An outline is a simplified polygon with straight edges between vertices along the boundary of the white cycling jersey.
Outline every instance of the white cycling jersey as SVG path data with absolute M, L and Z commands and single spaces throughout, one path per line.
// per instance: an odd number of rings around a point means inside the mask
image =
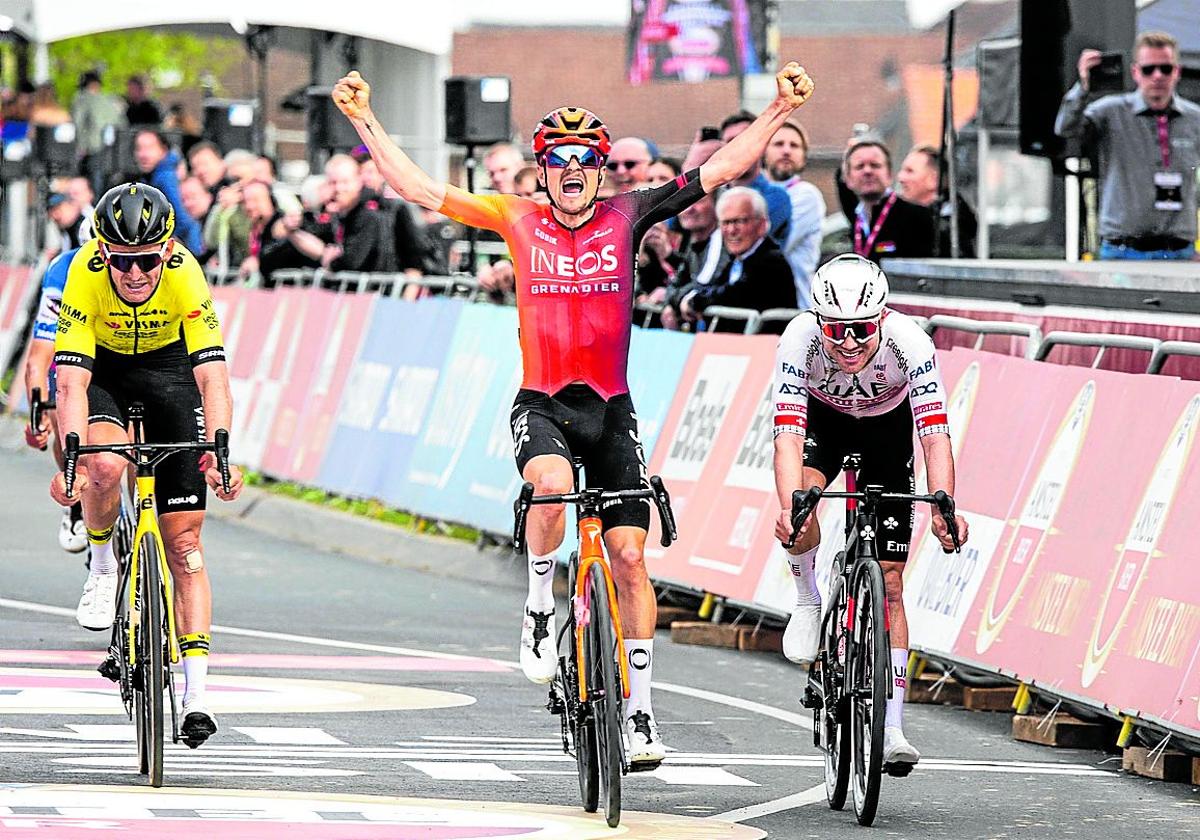
M 878 416 L 893 410 L 906 400 L 910 403 L 918 436 L 949 433 L 943 385 L 932 340 L 913 319 L 902 313 L 885 308 L 881 316 L 879 349 L 859 374 L 845 374 L 825 351 L 816 314 L 812 311 L 804 312 L 791 321 L 781 337 L 777 350 L 774 434 L 806 434 L 808 399 L 815 398 L 836 410 L 854 417 Z

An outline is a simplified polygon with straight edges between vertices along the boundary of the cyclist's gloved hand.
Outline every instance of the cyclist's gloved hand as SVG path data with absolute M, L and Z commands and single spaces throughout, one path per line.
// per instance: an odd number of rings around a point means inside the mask
M 50 493 L 53 499 L 61 506 L 68 507 L 80 501 L 83 492 L 90 483 L 85 469 L 77 466 L 76 477 L 73 489 L 75 495 L 68 497 L 66 493 L 66 480 L 63 471 L 57 472 L 50 485 Z
M 41 450 L 46 450 L 50 431 L 49 424 L 44 425 L 41 429 L 35 432 L 28 423 L 24 429 L 25 442 L 29 447 Z
M 229 464 L 230 482 L 230 491 L 227 495 L 222 491 L 221 475 L 216 463 L 216 456 L 210 452 L 204 452 L 200 459 L 199 467 L 205 478 L 207 484 L 222 501 L 231 501 L 237 498 L 243 487 L 243 477 L 239 467 L 233 464 Z
M 954 543 L 950 535 L 949 530 L 943 518 L 935 512 L 931 522 L 933 532 L 939 541 L 943 549 L 950 551 L 954 551 Z M 966 520 L 960 515 L 955 514 L 960 546 L 967 543 L 969 530 Z

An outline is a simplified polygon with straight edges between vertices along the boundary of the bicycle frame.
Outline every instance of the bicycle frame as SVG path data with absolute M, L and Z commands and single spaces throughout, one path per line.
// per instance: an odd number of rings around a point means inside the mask
M 139 455 L 136 483 L 137 493 L 136 505 L 138 514 L 131 555 L 130 580 L 132 584 L 127 589 L 129 615 L 135 614 L 135 602 L 141 554 L 142 537 L 151 534 L 158 548 L 160 571 L 166 610 L 169 660 L 172 664 L 178 664 L 180 656 L 176 634 L 173 604 L 173 582 L 166 560 L 166 554 L 155 509 L 155 480 L 152 465 Z M 130 622 L 127 631 L 127 652 L 131 667 L 137 664 L 135 641 L 136 623 Z M 154 593 L 146 593 L 146 597 L 154 597 Z
M 606 584 L 605 596 L 608 601 L 618 649 L 623 650 L 623 637 L 616 591 L 610 566 L 604 555 L 601 537 L 602 527 L 600 517 L 593 515 L 581 515 L 578 521 L 579 541 L 579 566 L 576 574 L 573 607 L 575 618 L 575 644 L 577 661 L 579 665 L 579 701 L 584 702 L 587 698 L 587 670 L 585 666 L 588 661 L 584 637 L 585 627 L 591 621 L 590 598 L 592 594 L 587 584 L 591 567 L 596 564 L 601 568 Z M 628 668 L 624 655 L 618 658 L 623 699 L 628 699 L 630 694 Z

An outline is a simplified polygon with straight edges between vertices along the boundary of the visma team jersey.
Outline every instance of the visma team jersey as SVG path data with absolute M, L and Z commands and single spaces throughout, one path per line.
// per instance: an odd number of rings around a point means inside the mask
M 808 401 L 814 399 L 855 418 L 883 415 L 908 399 L 919 436 L 949 432 L 944 391 L 933 342 L 914 320 L 904 314 L 885 308 L 881 321 L 879 350 L 859 374 L 845 374 L 825 352 L 816 315 L 810 311 L 797 316 L 787 327 L 779 342 L 776 361 L 774 434 L 806 434 Z
M 55 362 L 59 365 L 75 365 L 92 369 L 98 347 L 126 356 L 136 357 L 181 342 L 193 366 L 225 359 L 219 322 L 202 269 L 194 257 L 177 241 L 162 270 L 159 282 L 150 298 L 143 303 L 131 304 L 119 296 L 98 249 L 97 240 L 82 245 L 70 265 L 66 287 L 63 294 L 55 341 Z
M 567 229 L 554 219 L 550 206 L 513 195 L 475 195 L 449 185 L 440 212 L 466 224 L 492 230 L 503 236 L 513 257 L 523 365 L 523 387 L 552 395 L 572 382 L 584 382 L 605 399 L 628 391 L 627 362 L 631 331 L 636 257 L 641 238 L 652 225 L 679 213 L 704 195 L 696 169 L 658 187 L 626 193 L 596 203 L 594 216 L 578 229 Z

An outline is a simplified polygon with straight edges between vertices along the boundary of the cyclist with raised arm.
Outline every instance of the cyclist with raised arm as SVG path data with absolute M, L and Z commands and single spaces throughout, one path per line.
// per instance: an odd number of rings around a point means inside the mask
M 881 268 L 864 257 L 842 254 L 821 267 L 812 278 L 813 308 L 793 318 L 779 341 L 775 374 L 774 469 L 781 510 L 774 533 L 785 544 L 791 536 L 791 498 L 794 490 L 826 486 L 839 473 L 845 455 L 856 452 L 862 456 L 859 485 L 879 484 L 888 492 L 912 493 L 914 486 L 914 426 L 923 451 L 929 492 L 954 493 L 955 473 L 943 386 L 933 342 L 911 317 L 886 307 L 889 283 Z M 879 507 L 880 527 L 876 540 L 885 582 L 890 627 L 893 691 L 885 712 L 884 763 L 916 765 L 920 756 L 902 732 L 902 710 L 906 686 L 908 631 L 903 604 L 902 577 L 913 528 L 913 503 L 885 502 Z M 784 654 L 792 661 L 811 663 L 817 656 L 822 609 L 813 569 L 821 538 L 818 520 L 810 514 L 790 554 L 798 598 L 783 639 Z M 932 517 L 932 531 L 946 550 L 955 548 L 943 518 Z M 956 515 L 960 543 L 967 541 L 967 523 Z
M 500 232 L 513 256 L 524 375 L 511 415 L 517 467 L 540 495 L 570 492 L 573 485 L 571 453 L 582 456 L 590 485 L 614 491 L 646 485 L 646 467 L 626 378 L 637 251 L 644 232 L 740 175 L 756 162 L 776 129 L 812 94 L 813 83 L 800 65 L 790 62 L 777 76 L 778 96 L 748 128 L 699 167 L 655 188 L 629 192 L 597 201 L 612 140 L 605 124 L 585 108 L 561 107 L 547 114 L 535 129 L 532 145 L 540 180 L 549 205 L 512 195 L 474 195 L 435 180 L 418 168 L 389 138 L 370 109 L 368 84 L 354 71 L 339 81 L 331 94 L 370 151 L 384 177 L 405 200 L 468 224 Z M 602 511 L 604 538 L 616 581 L 630 677 L 630 693 L 625 720 L 632 770 L 653 769 L 666 755 L 652 711 L 650 689 L 657 601 L 644 564 L 643 549 L 649 521 L 649 504 L 640 500 L 611 504 Z M 564 537 L 565 507 L 545 505 L 532 509 L 527 524 L 529 592 L 523 618 L 520 658 L 524 674 L 535 683 L 550 683 L 558 666 L 552 585 L 555 554 Z
M 32 406 L 32 389 L 40 389 L 43 401 L 53 402 L 55 372 L 53 361 L 55 339 L 60 307 L 70 262 L 80 248 L 74 248 L 58 255 L 50 262 L 43 274 L 39 302 L 33 325 L 25 369 L 26 396 Z M 62 438 L 57 433 L 56 411 L 47 408 L 42 414 L 38 429 L 27 423 L 24 432 L 26 444 L 34 449 L 45 450 L 49 447 L 59 470 L 63 468 Z M 64 509 L 59 528 L 58 539 L 60 546 L 69 553 L 82 553 L 88 546 L 86 529 L 83 522 L 81 505 L 77 503 Z
M 57 406 L 61 434 L 77 433 L 83 446 L 129 442 L 127 413 L 132 402 L 144 403 L 146 442 L 213 441 L 216 429 L 230 427 L 232 404 L 220 326 L 203 272 L 193 255 L 172 237 L 175 211 L 162 192 L 144 183 L 124 183 L 106 192 L 93 214 L 96 239 L 84 245 L 71 262 L 56 334 Z M 181 734 L 190 747 L 200 746 L 218 727 L 204 700 L 211 626 L 211 591 L 200 539 L 206 501 L 206 481 L 226 501 L 237 497 L 243 484 L 239 469 L 231 465 L 230 493 L 223 494 L 214 455 L 178 453 L 162 461 L 158 474 L 156 506 L 174 589 L 174 608 L 185 677 Z M 127 460 L 112 452 L 82 456 L 72 497 L 67 497 L 61 470 L 51 482 L 51 495 L 62 505 L 81 500 L 92 556 L 88 583 L 77 614 L 81 625 L 92 630 L 108 630 L 115 618 L 118 569 L 111 542 Z

